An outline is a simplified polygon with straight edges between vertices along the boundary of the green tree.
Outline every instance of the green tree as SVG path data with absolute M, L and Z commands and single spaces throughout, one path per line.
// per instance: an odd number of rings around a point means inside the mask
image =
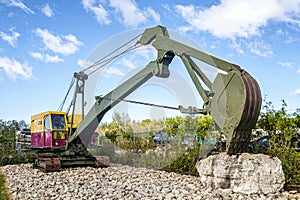
M 165 121 L 165 131 L 170 135 L 177 135 L 178 131 L 179 128 L 182 121 L 182 118 L 179 116 L 175 116 L 177 117 L 166 118 Z
M 213 121 L 211 116 L 199 116 L 197 119 L 196 135 L 203 137 L 207 134 L 210 129 L 212 124 L 213 124 Z
M 293 133 L 296 132 L 299 127 L 298 120 L 299 122 L 299 116 L 296 115 L 300 113 L 297 113 L 291 114 L 287 112 L 287 106 L 286 102 L 282 99 L 282 105 L 280 109 L 279 110 L 275 110 L 272 104 L 272 102 L 266 102 L 265 100 L 265 105 L 264 105 L 257 124 L 257 128 L 261 128 L 266 131 L 270 134 L 275 134 L 279 132 L 289 133 Z
M 146 120 L 142 120 L 140 124 L 145 130 L 147 132 L 151 135 L 153 136 L 155 134 L 154 131 L 155 133 L 154 126 L 155 126 L 153 121 L 150 119 L 144 119 Z
M 107 124 L 109 125 L 105 125 L 100 129 L 102 129 L 106 137 L 111 140 L 112 143 L 115 143 L 117 138 L 119 135 L 119 126 L 116 122 L 112 122 L 112 123 Z
M 294 120 L 297 127 L 300 128 L 300 109 L 296 109 L 296 110 L 293 114 Z
M 19 128 L 21 129 L 25 128 L 29 128 L 29 125 L 27 124 L 26 123 L 24 120 L 22 120 L 18 122 Z
M 299 143 L 299 135 L 295 133 L 299 127 L 299 112 L 291 114 L 287 112 L 287 106 L 286 102 L 282 99 L 282 105 L 279 110 L 275 110 L 273 106 L 272 102 L 263 101 L 266 103 L 263 107 L 262 112 L 260 116 L 257 124 L 257 128 L 261 128 L 268 132 L 270 136 L 270 145 L 266 153 L 272 156 L 276 156 L 281 160 L 284 173 L 285 173 L 286 183 L 291 184 L 300 184 L 300 152 L 297 152 L 297 147 Z

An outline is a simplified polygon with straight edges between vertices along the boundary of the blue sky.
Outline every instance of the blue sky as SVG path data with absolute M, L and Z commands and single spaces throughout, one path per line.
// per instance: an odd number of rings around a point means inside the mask
M 248 71 L 258 82 L 264 95 L 278 107 L 283 99 L 287 102 L 288 110 L 293 111 L 300 107 L 300 61 L 299 57 L 300 47 L 300 0 L 264 0 L 224 0 L 220 1 L 212 0 L 204 1 L 188 0 L 184 1 L 174 0 L 149 1 L 139 0 L 98 0 L 64 1 L 58 0 L 50 1 L 0 0 L 0 90 L 1 94 L 0 103 L 0 119 L 9 120 L 15 119 L 29 121 L 31 115 L 47 110 L 56 110 L 62 101 L 74 72 L 78 71 L 82 62 L 96 46 L 115 35 L 125 31 L 148 28 L 159 24 L 184 34 L 198 43 L 202 50 L 221 58 L 237 64 Z M 111 75 L 117 77 L 124 74 L 123 69 L 113 68 L 107 72 L 110 76 L 105 76 L 109 82 Z M 152 98 L 145 94 L 144 99 L 151 102 Z

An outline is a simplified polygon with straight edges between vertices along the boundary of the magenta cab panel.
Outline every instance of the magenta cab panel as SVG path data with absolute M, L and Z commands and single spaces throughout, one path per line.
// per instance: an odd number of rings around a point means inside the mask
M 38 148 L 51 147 L 65 147 L 67 143 L 68 135 L 66 131 L 58 131 L 60 132 L 54 131 L 47 131 L 43 132 L 31 134 L 31 141 L 32 147 Z M 54 136 L 55 138 L 55 139 L 53 138 Z M 61 136 L 63 137 L 58 137 Z
M 67 143 L 67 140 L 52 140 L 52 147 L 65 147 Z
M 67 131 L 61 130 L 56 130 L 52 131 L 52 138 L 51 143 L 52 147 L 65 147 L 67 143 L 68 135 Z
M 52 131 L 45 131 L 44 134 L 44 146 L 47 147 L 52 147 Z
M 42 132 L 37 133 L 31 134 L 31 143 L 32 147 L 44 147 L 44 133 Z

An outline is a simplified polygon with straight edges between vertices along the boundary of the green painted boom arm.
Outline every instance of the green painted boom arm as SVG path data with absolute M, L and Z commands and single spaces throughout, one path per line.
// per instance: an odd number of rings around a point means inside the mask
M 213 94 L 211 81 L 207 77 L 192 59 L 196 59 L 209 65 L 224 71 L 229 72 L 233 70 L 236 70 L 233 64 L 209 54 L 202 51 L 186 45 L 170 38 L 165 27 L 159 26 L 151 28 L 145 30 L 139 42 L 144 45 L 150 44 L 157 49 L 158 53 L 158 57 L 161 58 L 171 51 L 175 55 L 180 57 L 199 94 L 204 102 L 203 112 L 207 113 L 211 110 L 210 106 L 211 96 Z M 210 91 L 206 91 L 202 85 L 199 79 L 200 78 Z
M 106 112 L 107 112 L 121 100 L 125 98 L 154 75 L 153 72 L 157 69 L 157 65 L 156 61 L 152 61 L 144 68 L 135 75 L 113 90 L 103 97 L 99 97 L 95 99 L 97 100 L 84 119 L 76 130 L 69 138 L 69 143 L 70 143 L 79 136 L 84 143 L 88 143 L 92 135 L 96 129 Z

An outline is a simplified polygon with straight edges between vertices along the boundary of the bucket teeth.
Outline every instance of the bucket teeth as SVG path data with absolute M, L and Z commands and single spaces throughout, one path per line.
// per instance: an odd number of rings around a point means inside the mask
M 242 116 L 240 122 L 233 132 L 231 140 L 227 147 L 227 154 L 235 154 L 245 152 L 247 152 L 250 140 L 251 133 L 253 128 L 254 128 L 258 118 L 260 111 L 262 99 L 260 89 L 258 84 L 256 80 L 243 70 L 237 68 L 240 72 L 243 83 L 245 90 L 245 103 L 244 103 Z
M 212 89 L 215 94 L 211 101 L 211 114 L 214 121 L 221 132 L 226 138 L 226 152 L 229 154 L 238 154 L 243 152 L 247 152 L 250 140 L 251 133 L 255 125 L 258 118 L 261 106 L 261 94 L 260 89 L 255 79 L 249 75 L 246 71 L 235 65 L 231 65 L 233 69 L 226 74 L 218 74 L 212 85 Z

